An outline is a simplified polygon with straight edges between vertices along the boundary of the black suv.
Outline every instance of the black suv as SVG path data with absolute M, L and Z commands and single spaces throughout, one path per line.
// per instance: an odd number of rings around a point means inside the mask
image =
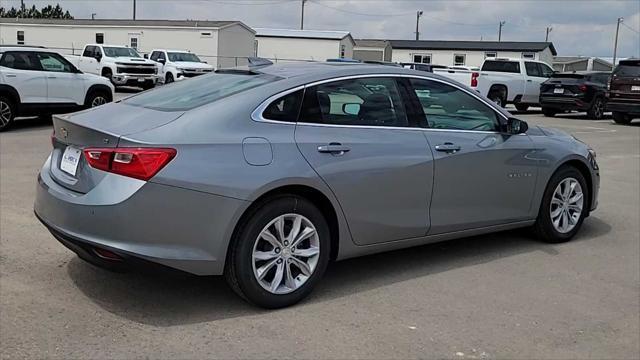
M 574 72 L 570 73 L 554 73 L 551 78 L 542 83 L 540 87 L 540 102 L 544 116 L 553 116 L 557 113 L 573 111 L 586 111 L 589 118 L 596 119 L 601 119 L 604 114 L 606 102 L 606 89 L 610 73 L 606 72 Z
M 621 60 L 614 70 L 608 88 L 608 98 L 607 109 L 612 112 L 613 118 L 616 123 L 627 124 L 635 117 L 640 117 L 640 59 L 630 59 L 628 60 Z

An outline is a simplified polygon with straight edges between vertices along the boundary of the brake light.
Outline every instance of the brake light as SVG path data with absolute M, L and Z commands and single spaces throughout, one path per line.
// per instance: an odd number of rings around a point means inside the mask
M 86 160 L 93 168 L 117 174 L 142 180 L 148 180 L 156 174 L 168 163 L 176 156 L 176 150 L 171 148 L 85 148 L 84 153 Z
M 586 92 L 587 90 L 587 86 L 584 84 L 580 84 L 582 85 L 578 85 L 580 86 L 578 87 L 581 92 Z
M 478 81 L 479 73 L 477 72 L 472 72 L 471 77 L 471 87 L 477 87 L 478 85 Z

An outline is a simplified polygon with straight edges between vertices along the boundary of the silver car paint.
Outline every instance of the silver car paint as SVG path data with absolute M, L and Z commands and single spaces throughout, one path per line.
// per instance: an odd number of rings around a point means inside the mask
M 94 187 L 83 193 L 53 176 L 57 162 L 46 161 L 41 172 L 35 206 L 35 212 L 46 225 L 79 240 L 134 255 L 197 274 L 221 274 L 228 246 L 237 222 L 251 204 L 269 191 L 286 186 L 302 186 L 314 189 L 328 198 L 336 214 L 338 225 L 338 259 L 345 258 L 464 236 L 529 225 L 534 221 L 547 182 L 555 170 L 566 161 L 578 161 L 590 170 L 591 192 L 596 196 L 599 180 L 597 172 L 589 167 L 587 146 L 568 136 L 533 127 L 524 135 L 508 135 L 489 132 L 436 131 L 431 129 L 349 129 L 280 122 L 255 121 L 251 116 L 253 111 L 273 95 L 319 81 L 349 76 L 380 74 L 418 77 L 454 83 L 441 77 L 404 69 L 381 66 L 308 64 L 271 66 L 260 71 L 286 78 L 189 111 L 168 113 L 116 103 L 66 117 L 54 117 L 54 126 L 68 126 L 71 138 L 79 131 L 98 131 L 119 146 L 143 146 L 157 144 L 177 148 L 178 156 L 148 182 L 141 181 L 90 169 Z M 342 157 L 314 152 L 313 146 L 338 136 L 354 147 Z M 464 150 L 451 156 L 436 153 L 432 148 L 448 138 L 461 143 Z M 246 139 L 260 138 L 261 149 L 269 147 L 271 160 L 267 163 L 267 155 L 246 148 Z M 506 119 L 510 115 L 478 94 L 474 94 Z M 407 158 L 393 155 L 394 148 L 413 153 Z M 401 133 L 400 144 L 393 145 L 394 137 L 381 134 Z M 451 174 L 437 174 L 439 161 Z M 61 143 L 69 144 L 57 131 L 56 136 Z M 453 205 L 445 205 L 448 196 L 453 197 Z M 374 177 L 358 175 L 357 168 Z M 261 159 L 256 162 L 247 159 L 247 155 Z M 488 152 L 476 151 L 485 148 L 493 149 Z M 592 196 L 592 209 L 597 202 Z

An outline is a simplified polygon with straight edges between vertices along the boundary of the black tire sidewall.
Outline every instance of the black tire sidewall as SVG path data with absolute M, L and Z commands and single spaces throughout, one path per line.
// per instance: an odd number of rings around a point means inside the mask
M 556 112 L 547 108 L 542 108 L 542 112 L 545 117 L 551 117 L 555 116 Z
M 0 101 L 1 99 L 3 103 L 4 101 L 9 106 L 11 111 L 11 115 L 8 123 L 4 126 L 0 125 L 0 131 L 3 131 L 10 128 L 12 125 L 16 116 L 17 106 L 15 103 L 8 98 L 3 96 L 0 96 Z
M 604 102 L 603 98 L 599 97 L 595 99 L 594 99 L 593 103 L 587 114 L 589 118 L 599 120 L 597 119 L 602 119 L 604 112 Z M 599 103 L 600 103 L 602 111 L 598 115 L 596 112 L 596 108 L 598 104 Z
M 172 73 L 168 72 L 170 73 L 167 73 L 165 80 L 165 84 L 168 84 L 174 82 L 174 78 L 172 74 Z
M 580 171 L 573 167 L 569 166 L 565 166 L 557 170 L 550 180 L 544 193 L 537 220 L 535 226 L 539 236 L 543 241 L 553 243 L 559 243 L 569 241 L 580 229 L 590 207 L 590 189 L 587 184 L 586 180 Z M 579 182 L 583 192 L 583 209 L 577 224 L 572 230 L 566 233 L 561 233 L 556 230 L 552 223 L 550 212 L 551 199 L 556 188 L 560 182 L 569 177 L 576 179 Z
M 628 114 L 619 112 L 612 112 L 612 116 L 615 122 L 619 124 L 626 124 L 630 123 L 631 120 Z
M 232 255 L 231 264 L 237 280 L 237 284 L 245 298 L 254 304 L 266 308 L 278 308 L 292 305 L 303 299 L 311 292 L 326 270 L 330 255 L 330 233 L 328 225 L 321 211 L 306 199 L 295 196 L 284 196 L 270 200 L 256 210 L 244 225 L 236 239 Z M 258 235 L 269 222 L 279 216 L 288 213 L 296 213 L 304 216 L 313 223 L 319 236 L 320 246 L 320 256 L 314 272 L 310 278 L 299 288 L 293 292 L 280 295 L 272 294 L 261 287 L 253 273 L 252 254 L 254 243 Z
M 504 97 L 502 96 L 501 95 L 499 91 L 495 90 L 493 91 L 492 91 L 488 97 L 489 99 L 497 105 L 503 108 L 506 106 L 506 101 Z M 500 104 L 499 104 L 495 101 L 498 99 L 500 100 Z
M 94 99 L 97 97 L 103 97 L 106 101 L 107 104 L 111 101 L 109 97 L 103 92 L 99 90 L 97 91 L 92 91 L 89 95 L 88 93 L 87 99 L 85 105 L 86 108 L 92 108 L 92 104 Z

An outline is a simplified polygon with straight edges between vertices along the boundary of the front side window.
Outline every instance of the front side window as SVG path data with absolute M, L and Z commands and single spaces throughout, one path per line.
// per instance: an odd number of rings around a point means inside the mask
M 455 54 L 454 57 L 454 66 L 461 66 L 465 65 L 466 57 L 466 55 L 462 54 Z
M 542 76 L 539 65 L 537 63 L 529 62 L 525 62 L 525 69 L 528 76 L 538 77 L 542 77 Z
M 263 111 L 262 116 L 264 119 L 281 121 L 293 122 L 297 121 L 303 96 L 303 89 L 286 95 L 274 101 Z
M 394 78 L 363 78 L 331 82 L 307 88 L 305 95 L 300 122 L 342 125 L 356 125 L 404 127 L 408 126 L 408 120 L 404 106 Z
M 553 69 L 545 64 L 543 64 L 539 63 L 540 69 L 542 76 L 547 78 L 551 77 L 554 73 Z
M 0 61 L 0 66 L 1 66 L 18 70 L 24 70 L 41 71 L 42 68 L 38 59 L 35 53 L 31 52 L 6 52 Z
M 488 106 L 469 94 L 452 86 L 435 81 L 419 79 L 410 79 L 411 84 L 419 101 L 428 125 L 430 128 L 439 129 L 462 130 L 497 131 L 498 127 L 498 121 L 496 112 Z
M 431 62 L 431 55 L 429 54 L 414 54 L 413 57 L 413 62 L 416 63 L 421 63 L 430 64 Z
M 180 82 L 159 88 L 153 91 L 140 93 L 123 101 L 124 103 L 163 111 L 183 111 L 211 103 L 226 97 L 281 79 L 275 76 L 263 74 L 257 75 L 236 74 L 228 73 L 215 73 L 213 74 L 199 76 L 188 81 Z
M 82 56 L 85 57 L 95 57 L 95 47 L 93 46 L 86 46 L 83 52 Z
M 159 57 L 160 52 L 158 51 L 153 51 L 150 56 L 150 60 L 155 61 L 157 61 Z
M 105 54 L 105 56 L 110 57 L 135 57 L 139 58 L 141 57 L 138 52 L 134 49 L 133 48 L 119 47 L 103 47 Z
M 24 31 L 17 31 L 17 44 L 20 45 L 24 45 L 25 41 Z
M 58 72 L 72 72 L 72 65 L 61 56 L 57 54 L 51 53 L 39 53 L 38 58 L 41 66 L 43 70 L 47 71 Z

